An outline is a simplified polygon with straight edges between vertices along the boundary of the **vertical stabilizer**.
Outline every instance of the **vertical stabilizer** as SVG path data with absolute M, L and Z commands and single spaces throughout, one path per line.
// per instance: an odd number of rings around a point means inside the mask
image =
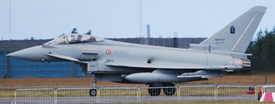
M 260 22 L 267 8 L 262 6 L 255 6 L 243 14 L 233 21 L 227 25 L 222 29 L 216 33 L 199 44 L 200 45 L 204 45 L 217 47 L 216 51 L 217 50 L 222 51 L 230 51 L 244 53 L 246 50 Z

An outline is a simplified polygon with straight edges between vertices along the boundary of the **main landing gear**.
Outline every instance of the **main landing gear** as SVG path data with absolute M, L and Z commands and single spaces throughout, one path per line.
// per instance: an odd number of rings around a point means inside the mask
M 148 91 L 148 93 L 152 96 L 159 96 L 161 91 L 161 88 L 150 88 L 149 86 Z
M 153 84 L 149 84 L 148 93 L 152 96 L 159 96 L 161 92 L 161 88 L 160 87 L 164 87 L 162 88 L 165 95 L 167 96 L 171 96 L 175 94 L 176 90 L 176 88 L 174 84 L 170 83 L 168 84 L 164 84 L 161 86 L 158 88 L 157 86 L 159 85 Z
M 159 96 L 161 92 L 161 89 L 163 89 L 164 94 L 167 96 L 171 96 L 175 94 L 176 90 L 176 88 L 174 84 L 170 83 L 166 84 L 149 84 L 148 93 L 152 96 Z M 95 87 L 96 81 L 97 83 L 96 79 L 94 79 L 93 83 L 93 87 L 94 88 L 90 89 L 89 94 L 92 98 L 93 97 L 97 95 L 97 89 Z
M 95 87 L 96 81 L 97 83 L 96 79 L 94 79 L 93 84 L 93 88 L 91 90 L 90 88 L 89 95 L 93 97 L 97 95 L 97 89 Z

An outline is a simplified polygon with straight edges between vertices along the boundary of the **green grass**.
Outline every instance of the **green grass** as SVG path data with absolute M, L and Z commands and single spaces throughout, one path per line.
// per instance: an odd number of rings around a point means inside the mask
M 14 97 L 14 94 L 15 90 L 0 90 L 0 96 L 1 98 L 6 97 Z

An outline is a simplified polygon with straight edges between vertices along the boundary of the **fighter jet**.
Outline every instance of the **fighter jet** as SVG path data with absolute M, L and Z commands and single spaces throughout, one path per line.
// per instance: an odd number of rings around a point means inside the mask
M 189 49 L 174 48 L 154 46 L 127 43 L 108 40 L 85 34 L 79 34 L 75 32 L 65 35 L 41 45 L 21 50 L 7 55 L 13 57 L 26 60 L 46 62 L 59 61 L 75 62 L 81 66 L 83 74 L 88 75 L 94 75 L 93 87 L 94 87 L 97 81 L 109 81 L 121 83 L 140 83 L 149 85 L 148 93 L 152 96 L 158 96 L 161 91 L 160 87 L 171 86 L 171 87 L 163 88 L 163 92 L 168 96 L 175 94 L 176 86 L 172 83 L 179 82 L 184 82 L 204 80 L 211 77 L 222 77 L 227 74 L 241 72 L 250 70 L 251 65 L 250 60 L 246 57 L 252 54 L 244 54 L 267 8 L 262 6 L 255 6 L 234 20 L 210 37 L 198 44 L 191 44 Z M 90 96 L 96 96 L 97 90 L 93 88 L 90 91 Z

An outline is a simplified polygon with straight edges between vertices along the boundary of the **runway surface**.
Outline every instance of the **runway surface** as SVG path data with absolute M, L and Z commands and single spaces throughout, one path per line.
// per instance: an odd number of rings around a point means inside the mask
M 141 97 L 133 96 L 116 96 L 118 97 L 112 96 L 90 97 L 55 97 L 57 98 L 50 97 L 46 97 L 40 98 L 42 97 L 23 98 L 17 98 L 16 100 L 16 104 L 20 104 L 25 103 L 23 104 L 34 103 L 40 103 L 45 104 L 56 103 L 60 104 L 69 103 L 115 103 L 134 102 L 167 102 L 186 101 L 205 101 L 224 100 L 255 100 L 255 95 L 235 95 L 233 96 L 217 96 L 215 99 L 215 96 L 169 96 L 139 96 Z M 11 104 L 11 102 L 15 102 L 15 99 L 13 98 L 0 98 L 0 104 Z

